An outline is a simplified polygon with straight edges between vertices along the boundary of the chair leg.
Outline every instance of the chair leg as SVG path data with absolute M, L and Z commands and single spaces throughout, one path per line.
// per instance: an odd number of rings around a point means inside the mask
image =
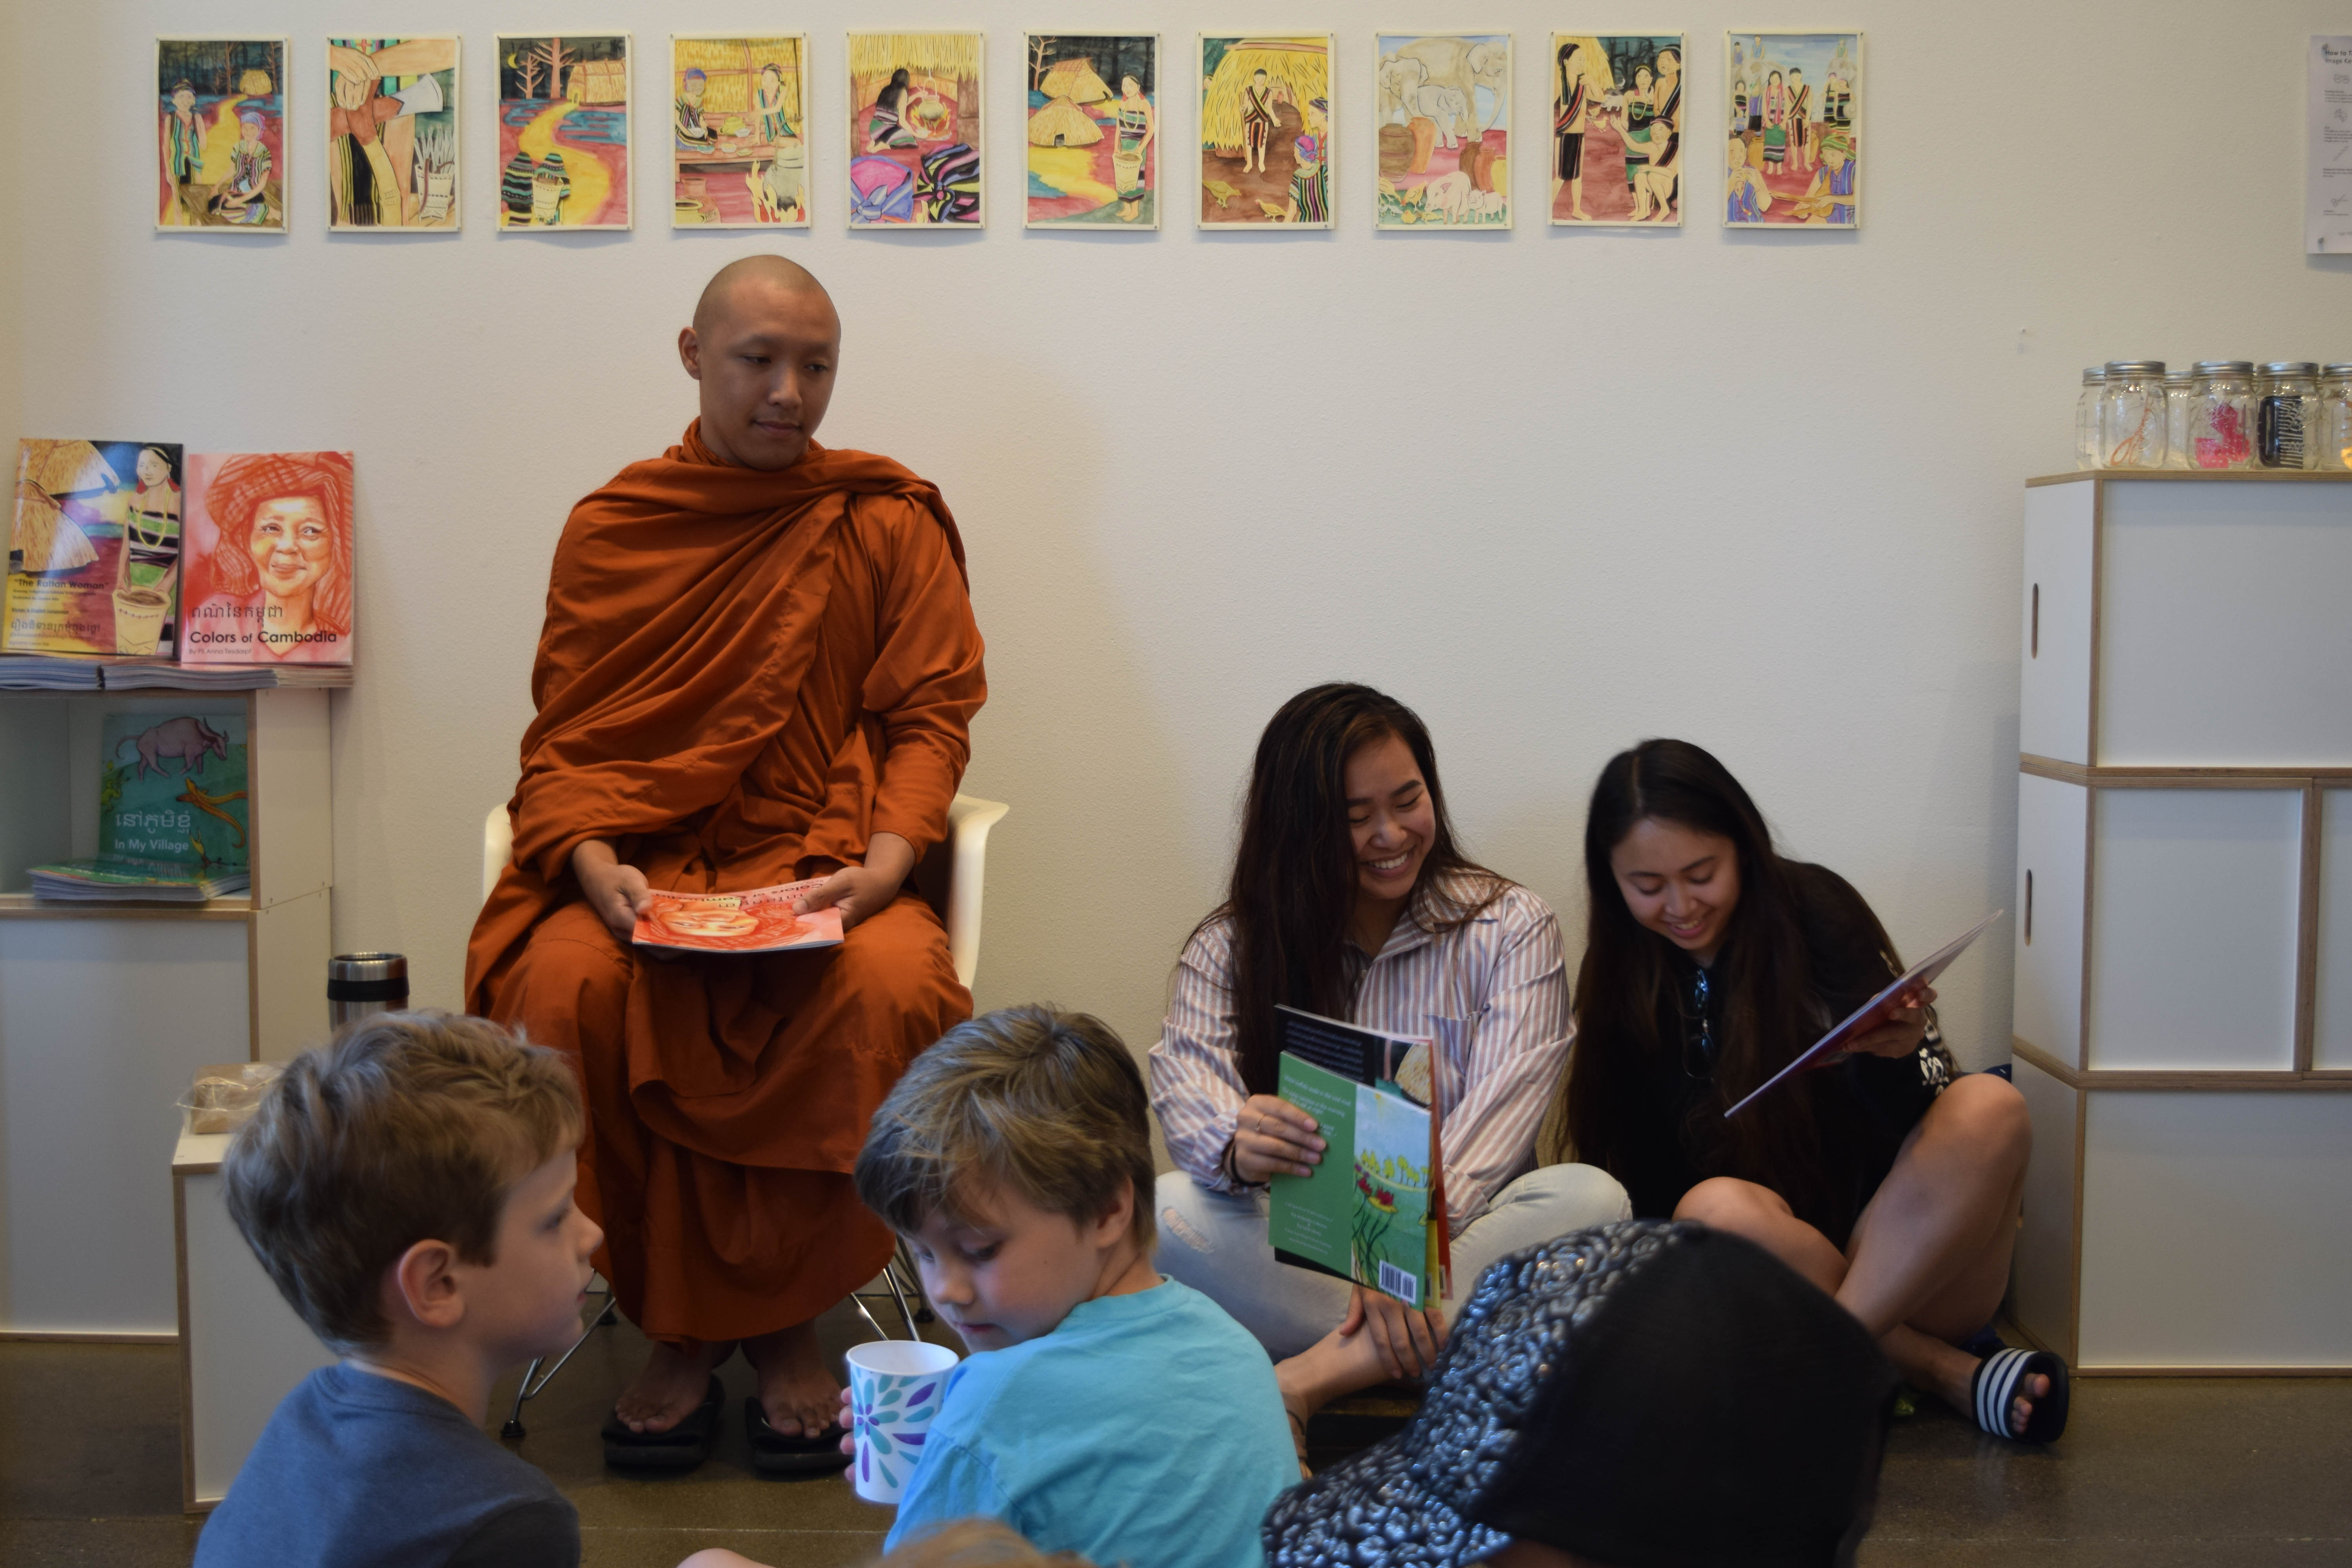
M 519 1384 L 512 1410 L 500 1430 L 501 1439 L 520 1442 L 527 1434 L 520 1417 L 524 1403 L 541 1394 L 598 1327 L 609 1326 L 616 1318 L 616 1308 L 609 1284 L 601 1293 L 604 1302 L 596 1315 L 585 1327 L 571 1347 L 542 1375 L 541 1372 L 546 1357 L 532 1360 Z

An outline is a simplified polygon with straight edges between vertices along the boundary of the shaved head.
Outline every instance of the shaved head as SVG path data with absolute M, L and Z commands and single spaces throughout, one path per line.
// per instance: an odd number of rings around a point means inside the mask
M 698 334 L 706 331 L 719 314 L 734 310 L 758 294 L 814 295 L 831 313 L 833 307 L 829 295 L 811 271 L 782 257 L 767 253 L 742 258 L 721 268 L 708 282 L 698 301 L 693 319 L 693 328 Z
M 700 432 L 705 444 L 723 461 L 766 471 L 787 468 L 802 459 L 829 403 L 839 347 L 840 321 L 828 294 L 809 271 L 779 255 L 754 255 L 729 263 L 711 279 L 699 298 L 691 326 L 681 331 L 678 347 L 683 366 L 700 384 Z

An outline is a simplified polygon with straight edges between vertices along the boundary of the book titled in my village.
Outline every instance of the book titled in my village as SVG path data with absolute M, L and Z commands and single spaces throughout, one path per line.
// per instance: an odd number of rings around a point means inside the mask
M 1328 1147 L 1309 1177 L 1276 1176 L 1272 1179 L 1268 1234 L 1279 1260 L 1367 1285 L 1416 1309 L 1450 1296 L 1449 1252 L 1439 1143 L 1442 1119 L 1433 1041 L 1360 1027 L 1282 1006 L 1276 1016 L 1279 1096 L 1314 1118 Z
M 249 800 L 246 721 L 242 711 L 146 711 L 106 713 L 102 721 L 98 856 L 31 868 L 35 894 L 43 899 L 194 902 L 244 891 L 250 884 Z

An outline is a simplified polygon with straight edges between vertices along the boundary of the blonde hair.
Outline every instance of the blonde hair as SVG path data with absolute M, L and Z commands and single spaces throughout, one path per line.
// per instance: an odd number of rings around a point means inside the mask
M 877 1561 L 873 1568 L 1090 1568 L 1084 1559 L 1071 1553 L 1045 1554 L 1004 1523 L 993 1519 L 974 1518 L 947 1522 L 920 1535 Z
M 1149 1097 L 1131 1054 L 1113 1030 L 1094 1016 L 1031 1005 L 1000 1010 L 960 1025 L 918 1058 L 877 1110 L 854 1171 L 862 1201 L 901 1234 L 918 1230 L 937 1213 L 971 1223 L 971 1178 L 1003 1185 L 1040 1208 L 1087 1223 L 1108 1212 L 1122 1183 L 1131 1189 L 1130 1236 L 1148 1254 L 1157 1237 L 1150 1205 L 1155 1178 L 1149 1132 Z
M 555 1052 L 530 1047 L 489 1020 L 430 1012 L 380 1014 L 354 1023 L 327 1046 L 297 1057 L 229 1146 L 221 1166 L 229 1213 L 283 1296 L 321 1342 L 345 1352 L 382 1343 L 390 1331 L 378 1300 L 383 1272 L 420 1239 L 444 1240 L 469 1263 L 491 1264 L 507 1193 L 520 1178 L 582 1139 L 585 1117 L 572 1068 Z

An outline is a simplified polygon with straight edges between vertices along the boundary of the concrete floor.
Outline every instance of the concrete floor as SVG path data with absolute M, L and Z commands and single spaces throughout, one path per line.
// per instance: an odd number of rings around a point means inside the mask
M 2226 1568 L 2352 1564 L 2352 1379 L 2087 1380 L 2077 1383 L 2071 1432 L 2053 1450 L 2035 1452 L 1982 1436 L 1937 1408 L 1898 1423 L 1888 1457 L 1877 1526 L 1861 1558 L 1865 1568 L 1997 1564 L 2004 1568 Z M 99 1563 L 126 1568 L 188 1563 L 201 1523 L 180 1515 L 175 1349 L 0 1343 L 0 1563 L 15 1568 Z M 740 1358 L 721 1374 L 731 1394 L 724 1438 L 713 1461 L 691 1476 L 646 1481 L 605 1470 L 595 1430 L 643 1344 L 626 1326 L 599 1332 L 553 1387 L 530 1406 L 521 1453 L 553 1475 L 580 1508 L 586 1568 L 666 1568 L 699 1546 L 724 1545 L 782 1568 L 830 1568 L 864 1563 L 877 1550 L 888 1515 L 857 1500 L 839 1477 L 772 1482 L 749 1472 L 739 1412 L 750 1376 Z M 873 1334 L 846 1310 L 826 1321 L 828 1345 L 836 1352 Z

